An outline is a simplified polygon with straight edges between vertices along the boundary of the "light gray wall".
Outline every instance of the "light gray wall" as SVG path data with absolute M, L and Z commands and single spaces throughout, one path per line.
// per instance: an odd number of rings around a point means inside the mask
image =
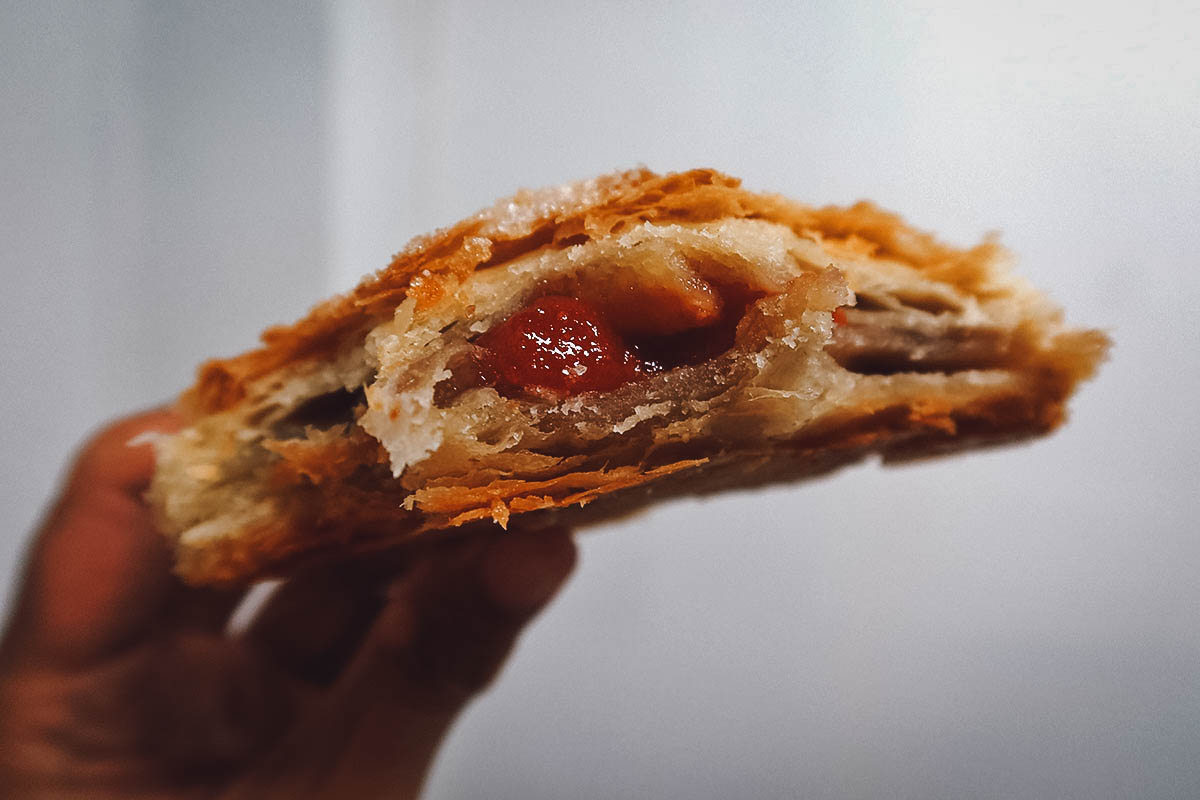
M 327 39 L 326 14 L 319 3 L 88 3 L 39 1 L 3 4 L 0 32 L 0 253 L 5 289 L 0 294 L 0 359 L 5 449 L 0 464 L 0 574 L 6 579 L 64 461 L 79 439 L 106 418 L 167 401 L 188 383 L 199 360 L 248 348 L 265 323 L 291 320 L 319 297 L 326 284 Z
M 1029 446 L 891 470 L 868 465 L 814 484 L 669 506 L 582 537 L 581 569 L 563 596 L 529 634 L 496 689 L 468 712 L 445 748 L 427 794 L 432 798 L 824 797 L 1187 798 L 1200 796 L 1200 675 L 1197 425 L 1200 280 L 1200 88 L 1195 4 L 796 3 L 457 3 L 334 3 L 291 14 L 274 7 L 30 5 L 12 9 L 0 30 L 4 84 L 3 148 L 5 249 L 4 352 L 5 404 L 12 442 L 2 463 L 7 564 L 71 440 L 97 417 L 174 391 L 200 357 L 243 347 L 258 328 L 383 264 L 408 236 L 448 222 L 512 190 L 644 162 L 660 170 L 708 164 L 814 203 L 871 197 L 962 244 L 998 228 L 1030 277 L 1067 305 L 1072 321 L 1111 329 L 1114 358 L 1078 398 L 1070 425 L 1051 439 Z M 47 337 L 53 320 L 71 333 Z

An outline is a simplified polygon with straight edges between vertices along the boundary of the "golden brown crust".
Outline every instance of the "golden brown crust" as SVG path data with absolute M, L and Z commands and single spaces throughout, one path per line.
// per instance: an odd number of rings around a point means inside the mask
M 1091 375 L 1108 342 L 1095 331 L 1062 331 L 1046 344 L 1043 330 L 1024 332 L 1019 328 L 1010 334 L 1017 350 L 1026 340 L 1039 343 L 1011 356 L 1020 378 L 967 398 L 933 388 L 896 403 L 849 404 L 792 438 L 727 450 L 721 442 L 697 440 L 666 447 L 646 447 L 634 464 L 589 460 L 587 453 L 548 456 L 546 469 L 476 481 L 441 479 L 407 487 L 390 471 L 388 450 L 357 425 L 306 436 L 267 439 L 261 446 L 274 457 L 266 477 L 266 509 L 236 531 L 179 547 L 179 572 L 191 582 L 220 583 L 286 573 L 299 563 L 390 546 L 429 533 L 527 515 L 532 522 L 552 514 L 571 524 L 622 515 L 670 494 L 711 492 L 818 474 L 878 452 L 888 459 L 909 458 L 1025 438 L 1049 431 L 1063 419 L 1065 401 L 1077 382 Z M 863 202 L 848 208 L 807 208 L 777 196 L 746 192 L 738 180 L 707 169 L 660 176 L 643 168 L 557 189 L 523 193 L 448 228 L 417 240 L 349 294 L 317 305 L 303 321 L 265 331 L 261 348 L 234 358 L 210 361 L 200 369 L 197 384 L 182 396 L 179 406 L 193 422 L 238 408 L 261 380 L 286 367 L 330 361 L 349 348 L 360 348 L 368 331 L 392 317 L 402 300 L 415 297 L 417 309 L 434 305 L 464 277 L 536 251 L 560 249 L 621 234 L 641 224 L 696 224 L 728 219 L 761 220 L 782 225 L 832 255 L 860 261 L 883 259 L 901 263 L 973 297 L 993 294 L 999 246 L 989 242 L 967 250 L 955 249 L 905 225 L 899 217 Z M 170 489 L 151 493 L 165 521 Z M 805 306 L 828 313 L 837 303 L 827 300 Z
M 527 515 L 526 526 L 539 527 L 554 522 L 573 526 L 592 524 L 633 514 L 656 502 L 683 495 L 701 495 L 820 476 L 878 453 L 887 461 L 903 461 L 1016 442 L 1050 431 L 1063 419 L 1063 398 L 1056 395 L 1042 396 L 1010 395 L 956 410 L 935 396 L 914 408 L 897 406 L 863 414 L 848 410 L 842 423 L 782 447 L 774 446 L 712 459 L 682 459 L 645 469 L 631 467 L 569 474 L 547 481 L 499 481 L 469 489 L 444 488 L 426 493 L 420 518 L 374 493 L 323 494 L 316 500 L 320 513 L 283 515 L 232 538 L 222 538 L 205 547 L 184 549 L 176 570 L 191 583 L 234 584 L 253 578 L 280 576 L 315 562 L 340 559 L 389 548 L 461 527 L 465 536 L 477 525 L 487 527 L 516 515 Z M 315 450 L 312 466 L 320 484 L 339 486 Z
M 232 408 L 245 395 L 245 384 L 291 362 L 330 357 L 345 341 L 390 315 L 403 298 L 415 294 L 420 304 L 435 302 L 441 295 L 445 276 L 459 276 L 532 250 L 578 242 L 580 237 L 601 238 L 642 222 L 704 222 L 725 218 L 768 219 L 852 254 L 891 257 L 928 271 L 936 277 L 971 289 L 984 275 L 997 247 L 989 242 L 962 252 L 904 224 L 900 217 L 862 201 L 849 208 L 809 209 L 777 196 L 752 193 L 740 188 L 740 180 L 706 168 L 662 176 L 643 169 L 606 176 L 550 204 L 534 193 L 524 193 L 451 227 L 417 239 L 393 258 L 388 266 L 349 293 L 320 304 L 296 324 L 269 328 L 262 334 L 263 347 L 234 358 L 210 360 L 199 369 L 197 384 L 181 398 L 181 407 L 195 416 Z

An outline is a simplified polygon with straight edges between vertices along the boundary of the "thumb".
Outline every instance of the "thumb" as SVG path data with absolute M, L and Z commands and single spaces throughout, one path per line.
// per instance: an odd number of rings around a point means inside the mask
M 386 604 L 345 673 L 277 756 L 289 766 L 274 773 L 276 778 L 287 773 L 286 788 L 265 774 L 267 784 L 255 787 L 258 797 L 304 789 L 311 797 L 416 797 L 437 749 L 459 712 L 495 678 L 522 629 L 558 590 L 573 569 L 577 552 L 568 531 L 560 529 L 500 533 L 456 542 L 430 556 L 393 585 Z

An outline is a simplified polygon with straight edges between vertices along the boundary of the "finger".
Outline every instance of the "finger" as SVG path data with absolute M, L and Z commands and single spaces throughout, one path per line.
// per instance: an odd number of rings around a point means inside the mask
M 387 578 L 378 576 L 352 563 L 307 571 L 286 581 L 269 597 L 241 636 L 246 646 L 295 679 L 319 686 L 329 685 L 341 671 L 350 654 L 357 648 L 384 603 Z
M 140 496 L 153 474 L 154 456 L 149 444 L 131 446 L 130 441 L 147 432 L 168 432 L 179 428 L 179 420 L 167 410 L 156 410 L 116 422 L 98 433 L 83 447 L 70 472 L 62 494 L 35 539 L 27 563 L 17 609 L 6 644 L 6 652 L 50 662 L 75 663 L 101 658 L 157 629 L 174 616 L 204 626 L 232 605 L 227 593 L 187 590 L 170 574 L 171 555 Z
M 395 584 L 386 605 L 338 690 L 346 701 L 362 697 L 364 707 L 373 703 L 368 698 L 381 684 L 403 688 L 405 704 L 455 711 L 492 680 L 525 624 L 540 610 L 566 579 L 575 564 L 575 547 L 566 530 L 505 532 L 488 538 L 473 550 L 455 549 L 438 559 L 427 562 Z
M 246 644 L 295 679 L 318 686 L 328 686 L 339 676 L 387 601 L 387 587 L 406 569 L 431 559 L 462 558 L 480 554 L 489 542 L 488 536 L 473 535 L 465 537 L 436 536 L 409 542 L 392 550 L 354 557 L 333 565 L 322 565 L 299 574 L 281 585 L 258 611 L 242 637 Z
M 172 574 L 171 586 L 161 607 L 158 624 L 163 630 L 183 630 L 223 635 L 234 614 L 248 593 L 248 587 L 216 587 L 192 586 L 182 582 Z
M 117 490 L 137 500 L 148 485 L 154 469 L 154 452 L 148 441 L 136 443 L 137 438 L 151 433 L 173 433 L 183 425 L 181 419 L 169 408 L 158 408 L 115 421 L 98 432 L 84 445 L 74 463 L 68 484 L 68 494 L 100 490 Z
M 221 777 L 222 767 L 239 767 L 278 740 L 305 698 L 305 692 L 247 651 L 213 636 L 177 636 L 155 647 L 137 686 L 131 688 L 124 708 L 98 709 L 101 718 L 129 718 L 137 723 L 129 726 L 139 739 L 135 750 L 149 754 L 168 772 L 191 777 Z
M 575 563 L 575 548 L 566 530 L 518 532 L 497 535 L 479 557 L 439 570 L 432 566 L 401 581 L 334 697 L 331 720 L 348 735 L 349 744 L 328 783 L 343 794 L 358 795 L 376 784 L 364 776 L 387 776 L 387 782 L 417 793 L 437 748 L 457 713 L 495 677 L 525 624 L 544 606 L 566 579 Z
M 449 548 L 422 562 L 398 581 L 346 672 L 256 780 L 258 790 L 272 781 L 265 776 L 284 774 L 283 764 L 304 764 L 302 771 L 288 774 L 297 785 L 322 786 L 321 797 L 415 797 L 437 748 L 458 712 L 494 678 L 523 628 L 566 580 L 575 563 L 575 549 L 567 530 L 554 529 L 534 532 L 509 532 L 477 540 L 473 550 L 464 546 Z
M 128 630 L 139 626 L 146 611 L 169 588 L 169 559 L 166 547 L 155 532 L 137 494 L 153 472 L 153 455 L 148 446 L 128 447 L 126 443 L 143 432 L 174 429 L 178 424 L 168 412 L 156 411 L 114 423 L 91 438 L 75 460 L 62 493 L 33 543 L 13 631 L 31 631 L 45 650 L 64 656 L 83 656 L 127 635 Z M 131 602 L 134 597 L 150 598 L 151 603 Z
M 88 508 L 91 501 L 103 494 L 116 493 L 130 500 L 130 536 L 141 535 L 149 549 L 161 553 L 161 560 L 170 561 L 166 539 L 155 529 L 143 496 L 153 475 L 155 463 L 153 446 L 145 434 L 169 434 L 179 430 L 183 421 L 169 408 L 160 408 L 120 420 L 104 429 L 83 448 L 69 479 L 66 498 L 74 500 L 77 506 Z M 166 628 L 208 632 L 220 632 L 246 593 L 244 588 L 194 587 L 179 581 L 168 570 L 162 601 L 158 609 L 158 623 Z M 86 535 L 86 530 L 74 526 L 62 525 L 56 529 L 67 534 Z M 148 573 L 153 563 L 148 560 L 142 564 Z M 77 547 L 83 542 L 76 538 L 70 544 Z M 155 573 L 161 578 L 163 570 Z
M 466 539 L 434 539 L 415 541 L 391 551 L 359 557 L 309 570 L 288 580 L 267 600 L 242 637 L 246 644 L 296 679 L 319 686 L 327 686 L 337 678 L 359 646 L 387 600 L 387 587 L 405 570 L 428 559 L 464 558 L 480 554 L 489 542 L 488 536 L 474 536 Z
M 239 767 L 274 743 L 306 699 L 306 693 L 246 651 L 214 636 L 186 634 L 172 637 L 77 674 L 37 672 L 23 680 L 19 692 L 41 689 L 55 715 L 27 721 L 30 732 L 50 726 L 49 734 L 62 751 L 89 763 L 119 760 L 137 764 L 155 778 L 174 783 L 228 779 L 227 769 Z M 70 724 L 53 722 L 54 718 L 69 719 Z

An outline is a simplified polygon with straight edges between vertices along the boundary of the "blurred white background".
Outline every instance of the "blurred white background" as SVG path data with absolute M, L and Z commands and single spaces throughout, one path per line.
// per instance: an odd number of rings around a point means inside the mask
M 523 185 L 543 185 L 643 163 L 661 171 L 709 165 L 814 204 L 872 198 L 961 245 L 999 229 L 1029 277 L 1066 305 L 1072 322 L 1110 329 L 1114 358 L 1074 402 L 1072 422 L 1053 438 L 1027 446 L 893 470 L 867 465 L 809 485 L 672 505 L 581 537 L 581 567 L 563 596 L 530 631 L 496 688 L 465 715 L 441 756 L 428 798 L 1194 798 L 1200 795 L 1200 426 L 1195 421 L 1200 392 L 1200 6 L 1193 2 L 890 3 L 330 3 L 20 2 L 0 1 L 0 366 L 5 443 L 0 463 L 0 579 L 10 590 L 26 539 L 73 446 L 104 418 L 171 398 L 203 357 L 246 349 L 265 323 L 292 320 L 314 301 L 385 264 L 410 236 L 449 222 Z

